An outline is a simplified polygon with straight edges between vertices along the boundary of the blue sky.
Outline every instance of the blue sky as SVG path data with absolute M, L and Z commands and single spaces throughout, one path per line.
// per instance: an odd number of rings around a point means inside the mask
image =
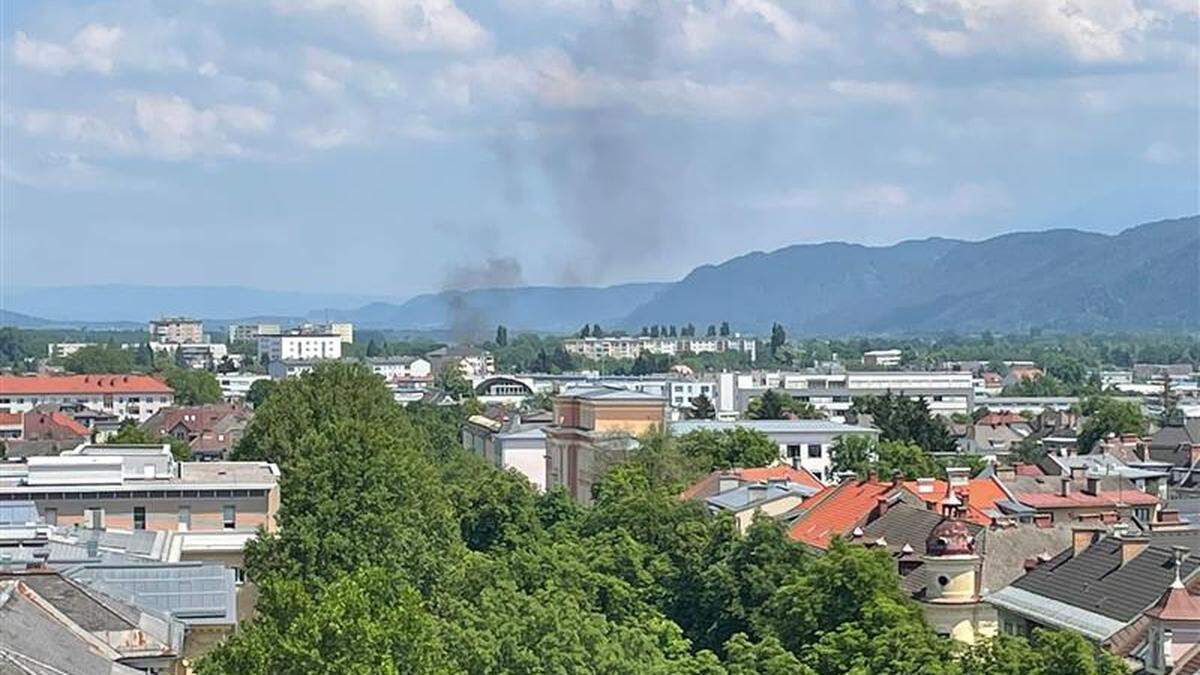
M 758 249 L 837 239 L 874 244 L 931 236 L 979 238 L 1010 230 L 1067 227 L 1106 231 L 1198 211 L 1198 9 L 1194 0 L 379 0 L 212 0 L 189 2 L 3 3 L 2 282 L 21 286 L 93 283 L 228 284 L 397 296 L 438 288 L 513 284 L 598 283 L 677 278 L 692 267 Z

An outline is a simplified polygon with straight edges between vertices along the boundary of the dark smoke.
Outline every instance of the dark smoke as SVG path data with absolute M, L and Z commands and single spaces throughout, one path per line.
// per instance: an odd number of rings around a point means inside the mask
M 518 260 L 510 256 L 490 256 L 477 265 L 461 265 L 452 269 L 447 275 L 443 287 L 447 310 L 448 325 L 453 341 L 468 343 L 481 341 L 489 337 L 497 322 L 502 322 L 506 308 L 505 303 L 484 301 L 465 292 L 476 289 L 489 289 L 518 286 L 523 283 L 522 269 Z

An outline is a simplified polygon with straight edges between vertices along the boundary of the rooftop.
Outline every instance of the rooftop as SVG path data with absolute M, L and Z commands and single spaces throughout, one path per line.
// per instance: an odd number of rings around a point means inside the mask
M 683 420 L 669 423 L 669 427 L 675 434 L 684 434 L 699 430 L 712 430 L 716 431 L 739 428 L 751 429 L 765 433 L 810 433 L 843 434 L 859 433 L 864 434 L 878 434 L 879 430 L 869 427 L 844 424 L 826 420 L 743 420 L 729 421 L 707 420 Z
M 892 484 L 869 480 L 849 480 L 816 496 L 809 506 L 789 528 L 789 536 L 793 539 L 821 549 L 827 548 L 832 539 L 847 532 L 864 520 L 876 507 L 878 498 L 886 495 L 895 488 Z
M 147 375 L 100 374 L 96 375 L 57 375 L 51 376 L 31 375 L 27 376 L 9 375 L 0 375 L 0 392 L 6 395 L 33 394 L 108 394 L 113 393 L 172 394 L 173 390 L 163 382 Z

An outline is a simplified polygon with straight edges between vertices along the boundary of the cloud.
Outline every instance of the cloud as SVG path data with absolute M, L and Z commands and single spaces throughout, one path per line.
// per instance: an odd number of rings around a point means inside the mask
M 73 70 L 84 70 L 107 75 L 113 72 L 117 47 L 124 34 L 120 27 L 97 24 L 89 24 L 75 34 L 68 44 L 63 44 L 37 40 L 18 30 L 13 46 L 14 56 L 18 64 L 28 68 L 60 75 Z
M 907 82 L 885 81 L 871 81 L 835 80 L 829 83 L 829 88 L 838 95 L 850 99 L 886 103 L 906 103 L 912 101 L 915 97 L 915 87 Z
M 771 211 L 790 211 L 809 214 L 834 215 L 841 218 L 899 219 L 906 222 L 929 220 L 940 222 L 952 222 L 1011 207 L 1011 201 L 1006 188 L 997 181 L 963 181 L 941 189 L 921 188 L 886 182 L 862 183 L 843 187 L 832 185 L 794 188 L 783 193 L 758 200 L 756 207 Z
M 488 41 L 488 33 L 480 24 L 450 0 L 275 0 L 272 7 L 284 14 L 306 13 L 330 16 L 348 15 L 365 24 L 372 31 L 385 40 L 388 46 L 404 51 L 430 50 L 469 51 L 484 46 Z
M 199 156 L 241 155 L 246 150 L 233 138 L 240 135 L 256 135 L 265 133 L 273 127 L 274 119 L 271 114 L 249 106 L 235 105 L 219 105 L 208 108 L 198 108 L 188 100 L 177 95 L 139 94 L 133 96 L 134 118 L 143 138 L 145 150 L 150 154 L 167 159 L 179 160 Z
M 1148 146 L 1142 154 L 1142 159 L 1150 164 L 1167 165 L 1176 164 L 1180 162 L 1182 158 L 1182 154 L 1179 149 L 1170 144 L 1160 141 L 1155 141 Z

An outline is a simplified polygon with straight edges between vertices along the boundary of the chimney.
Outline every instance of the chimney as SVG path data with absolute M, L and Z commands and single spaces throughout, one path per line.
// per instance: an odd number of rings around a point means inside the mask
M 718 493 L 723 493 L 736 488 L 740 485 L 740 478 L 736 473 L 730 472 L 723 472 L 718 478 L 718 484 L 717 489 Z
M 1096 541 L 1102 529 L 1093 524 L 1081 523 L 1072 526 L 1072 556 L 1078 556 Z
M 1141 535 L 1131 535 L 1127 534 L 1121 538 L 1121 550 L 1122 566 L 1135 558 L 1143 552 L 1149 546 L 1149 538 Z
M 890 506 L 888 497 L 883 495 L 876 497 L 876 508 L 878 516 L 881 517 L 886 514 Z
M 1161 633 L 1161 647 L 1158 653 L 1162 655 L 1164 668 L 1168 671 L 1174 670 L 1175 660 L 1173 653 L 1173 631 L 1168 628 L 1164 628 Z
M 1086 472 L 1086 467 L 1082 466 L 1074 466 L 1070 468 L 1069 474 L 1072 479 L 1076 479 L 1083 478 Z
M 1007 465 L 995 464 L 995 475 L 1002 480 L 1008 480 L 1015 479 L 1016 473 L 1016 465 Z
M 1085 493 L 1094 496 L 1098 494 L 1099 488 L 1099 478 L 1095 476 L 1087 476 L 1086 481 L 1086 485 L 1084 489 Z
M 903 477 L 902 473 L 898 470 L 894 470 L 891 475 L 891 483 L 893 488 L 897 488 L 901 486 L 903 482 Z
M 951 488 L 966 486 L 969 482 L 970 469 L 965 467 L 948 467 L 946 470 L 948 482 Z
M 1100 521 L 1107 525 L 1117 524 L 1120 520 L 1120 514 L 1116 511 L 1106 511 L 1099 514 Z
M 919 495 L 926 495 L 934 493 L 934 479 L 930 477 L 917 478 L 917 491 Z

